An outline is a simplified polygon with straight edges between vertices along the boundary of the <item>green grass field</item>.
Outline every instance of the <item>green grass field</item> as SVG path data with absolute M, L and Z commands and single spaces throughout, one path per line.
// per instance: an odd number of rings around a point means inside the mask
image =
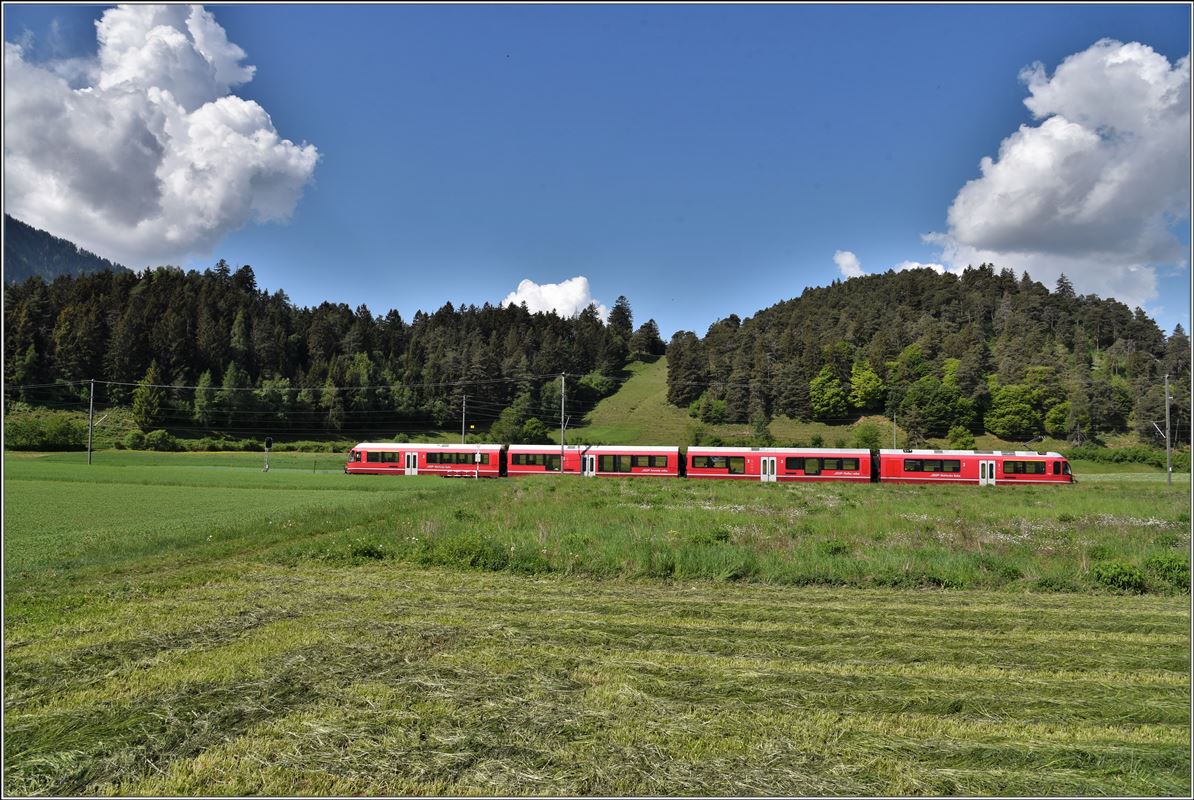
M 731 485 L 674 480 L 587 481 L 572 477 L 492 481 L 342 475 L 340 455 L 274 454 L 268 475 L 254 454 L 161 454 L 102 451 L 88 468 L 80 454 L 5 454 L 5 794 L 684 794 L 835 794 L 1184 795 L 1190 792 L 1189 475 L 1167 487 L 1160 472 L 1081 472 L 1077 486 L 981 490 L 969 487 Z

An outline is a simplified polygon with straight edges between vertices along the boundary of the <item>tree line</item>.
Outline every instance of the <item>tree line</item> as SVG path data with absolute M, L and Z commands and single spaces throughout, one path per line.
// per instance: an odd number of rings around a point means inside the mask
M 707 422 L 765 422 L 775 415 L 840 423 L 878 412 L 895 418 L 914 441 L 947 436 L 962 447 L 985 430 L 1013 442 L 1044 434 L 1079 441 L 1112 432 L 1135 431 L 1144 442 L 1162 443 L 1153 424 L 1165 425 L 1163 375 L 1170 375 L 1174 438 L 1179 443 L 1190 438 L 1190 341 L 1179 324 L 1168 338 L 1145 312 L 1111 299 L 1077 295 L 1064 274 L 1052 290 L 1024 275 L 985 264 L 956 276 L 924 269 L 865 276 L 805 290 L 799 298 L 781 302 L 743 321 L 734 314 L 711 325 L 702 340 L 689 330 L 675 333 L 668 348 L 668 401 Z
M 523 305 L 444 306 L 406 320 L 395 310 L 376 315 L 367 307 L 325 302 L 313 308 L 295 306 L 283 291 L 260 290 L 250 265 L 234 268 L 223 260 L 203 272 L 165 267 L 138 273 L 105 271 L 47 282 L 36 276 L 5 290 L 5 380 L 11 388 L 4 400 L 53 405 L 85 399 L 90 378 L 99 380 L 97 403 L 132 406 L 141 426 L 246 435 L 287 431 L 308 436 L 342 432 L 442 428 L 459 419 L 465 394 L 475 420 L 493 424 L 511 441 L 540 440 L 560 412 L 560 373 L 565 373 L 569 409 L 580 409 L 616 388 L 627 359 L 661 354 L 666 348 L 653 319 L 635 330 L 629 301 L 621 296 L 604 322 L 593 305 L 573 317 L 531 312 Z

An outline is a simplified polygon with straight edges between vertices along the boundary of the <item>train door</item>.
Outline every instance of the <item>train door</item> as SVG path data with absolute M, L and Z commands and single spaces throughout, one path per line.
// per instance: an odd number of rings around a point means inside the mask
M 418 475 L 418 452 L 405 452 L 405 475 Z
M 996 485 L 996 461 L 980 460 L 979 481 L 979 485 Z
M 762 457 L 760 461 L 760 477 L 762 482 L 775 482 L 777 479 L 776 475 L 777 463 L 776 457 Z
M 595 476 L 596 472 L 597 459 L 597 455 L 583 455 L 583 475 L 590 477 Z

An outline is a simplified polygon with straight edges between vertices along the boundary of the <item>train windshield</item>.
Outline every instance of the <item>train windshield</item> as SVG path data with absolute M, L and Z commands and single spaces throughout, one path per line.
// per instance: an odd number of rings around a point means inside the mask
M 1066 475 L 1070 475 L 1071 471 L 1070 466 L 1068 462 L 1062 462 L 1062 472 Z

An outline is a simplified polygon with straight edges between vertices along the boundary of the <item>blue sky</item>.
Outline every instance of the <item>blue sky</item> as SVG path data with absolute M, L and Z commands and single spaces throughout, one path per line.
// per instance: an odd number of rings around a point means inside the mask
M 1062 61 L 1106 38 L 1144 44 L 1173 64 L 1191 51 L 1189 6 L 1129 6 L 352 6 L 220 5 L 206 8 L 256 73 L 230 92 L 265 109 L 279 138 L 316 147 L 319 157 L 287 222 L 232 224 L 173 262 L 204 269 L 218 259 L 252 264 L 260 284 L 306 306 L 328 300 L 411 314 L 451 303 L 498 303 L 526 279 L 546 285 L 585 275 L 594 300 L 609 306 L 620 293 L 630 298 L 637 324 L 654 317 L 666 338 L 681 328 L 703 333 L 710 323 L 733 312 L 744 316 L 842 276 L 833 255 L 848 250 L 868 273 L 909 261 L 949 265 L 940 245 L 922 241 L 922 234 L 950 231 L 947 213 L 962 187 L 1021 125 L 1036 126 L 1020 71 L 1038 61 L 1051 76 Z M 5 6 L 5 40 L 20 43 L 29 65 L 93 58 L 97 51 L 95 24 L 105 6 Z M 1149 264 L 1156 287 L 1143 302 L 1166 330 L 1189 323 L 1189 207 L 1167 220 L 1178 249 Z M 1115 264 L 1071 277 L 1080 292 L 1132 294 L 1131 277 L 1109 275 Z M 19 204 L 6 190 L 6 209 Z

